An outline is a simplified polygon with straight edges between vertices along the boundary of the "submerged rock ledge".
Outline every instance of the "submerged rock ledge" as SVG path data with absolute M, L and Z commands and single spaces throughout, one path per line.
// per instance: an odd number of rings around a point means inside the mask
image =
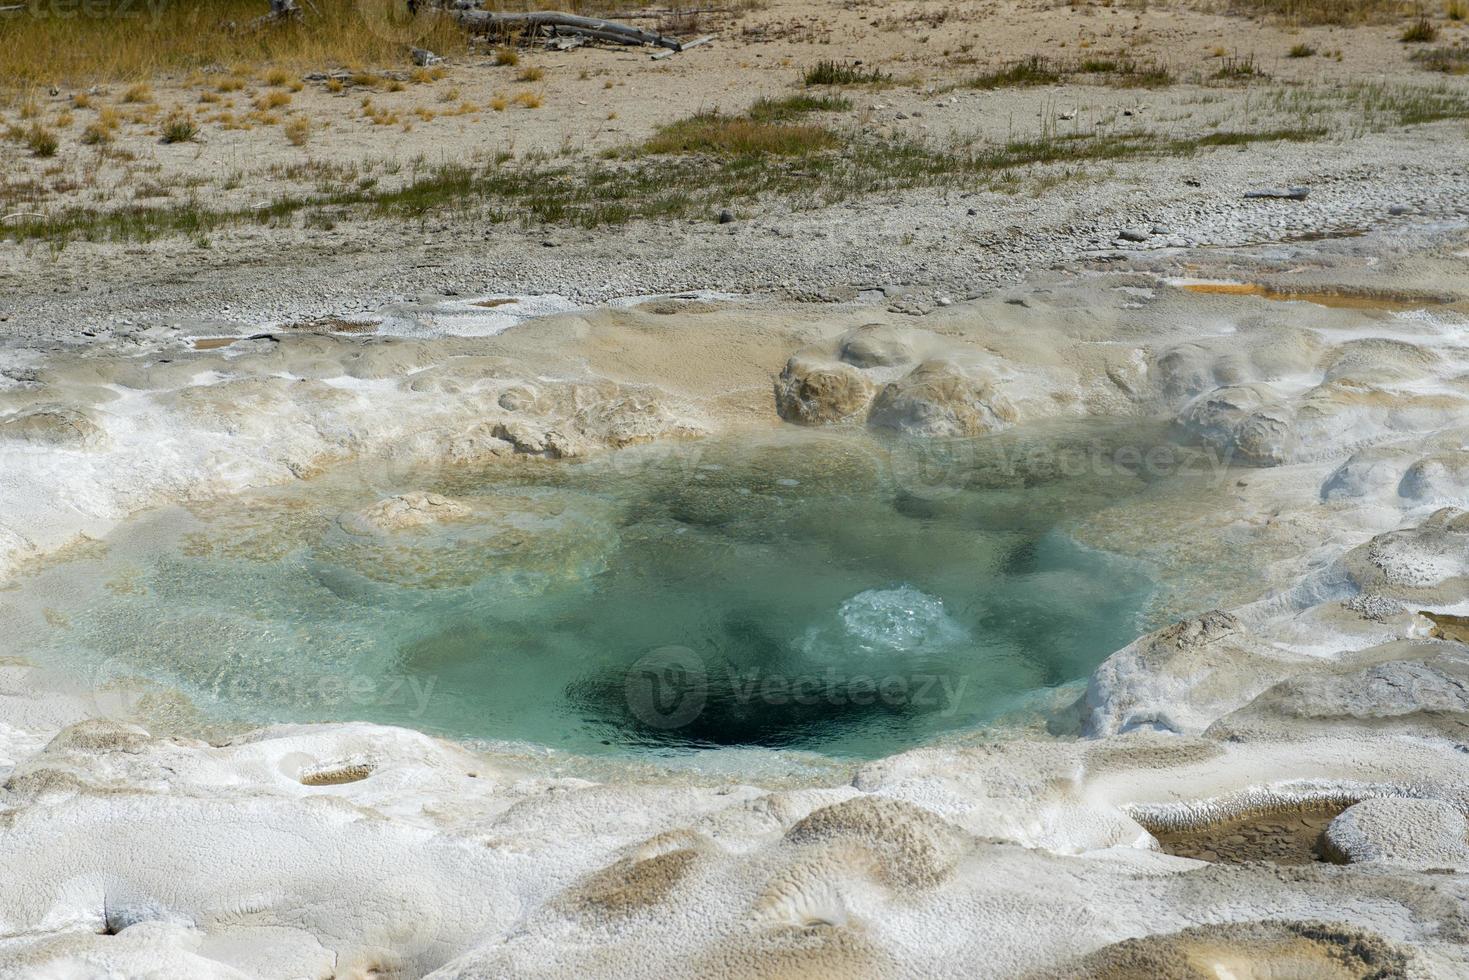
M 957 738 L 852 768 L 820 765 L 777 775 L 636 767 L 594 779 L 533 753 L 481 752 L 409 730 L 363 724 L 278 726 L 222 742 L 148 732 L 104 684 L 80 699 L 59 690 L 21 657 L 0 661 L 0 851 L 11 882 L 0 890 L 0 975 L 59 975 L 82 970 L 197 977 L 611 975 L 1074 976 L 1189 975 L 1178 965 L 1295 963 L 1306 975 L 1442 977 L 1469 973 L 1469 786 L 1461 743 L 1469 724 L 1469 649 L 1422 613 L 1461 615 L 1469 520 L 1452 474 L 1465 435 L 1463 313 L 1449 308 L 1431 318 L 1273 302 L 1250 294 L 1199 296 L 1133 275 L 1045 283 L 874 327 L 868 309 L 813 312 L 752 303 L 559 315 L 480 340 L 289 336 L 205 351 L 100 349 L 12 363 L 0 399 L 0 561 L 13 572 L 146 506 L 298 479 L 352 457 L 404 468 L 454 461 L 530 465 L 648 441 L 792 421 L 896 429 L 909 438 L 949 438 L 1064 416 L 1172 418 L 1180 438 L 1243 463 L 1229 509 L 1208 519 L 1243 529 L 1268 557 L 1249 602 L 1192 616 L 1121 649 L 1094 674 L 1067 737 Z M 1241 819 L 1326 806 L 1324 846 L 1291 863 L 1178 856 L 1159 837 L 1188 831 L 1199 854 L 1251 853 L 1224 838 Z M 462 501 L 418 493 L 342 517 L 352 542 L 474 514 Z M 1100 519 L 1087 529 L 1099 547 L 1126 537 Z

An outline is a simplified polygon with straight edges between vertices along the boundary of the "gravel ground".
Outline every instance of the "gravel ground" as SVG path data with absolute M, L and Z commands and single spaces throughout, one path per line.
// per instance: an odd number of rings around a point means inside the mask
M 207 250 L 179 240 L 140 245 L 75 243 L 56 255 L 39 246 L 0 245 L 0 333 L 24 345 L 88 342 L 93 336 L 168 333 L 182 325 L 260 323 L 357 312 L 424 296 L 552 293 L 590 304 L 618 297 L 706 289 L 821 302 L 866 300 L 917 313 L 1045 270 L 1082 268 L 1094 262 L 1116 269 L 1138 254 L 1196 247 L 1227 247 L 1384 231 L 1394 240 L 1469 216 L 1469 169 L 1463 158 L 1464 124 L 1448 122 L 1347 140 L 1216 149 L 1193 156 L 1118 162 L 1105 174 L 1052 185 L 1038 194 L 915 192 L 803 212 L 777 206 L 762 218 L 723 225 L 705 221 L 666 225 L 638 223 L 615 229 L 525 231 L 464 221 L 409 227 L 384 221 L 344 223 L 331 232 L 241 228 L 216 235 Z M 1249 189 L 1309 186 L 1306 201 L 1244 199 Z

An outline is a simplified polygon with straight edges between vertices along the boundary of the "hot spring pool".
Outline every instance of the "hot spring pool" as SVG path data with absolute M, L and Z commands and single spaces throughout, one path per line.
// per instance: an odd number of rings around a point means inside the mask
M 854 758 L 881 755 L 955 730 L 1034 719 L 1066 698 L 1059 693 L 1146 627 L 1154 582 L 1142 564 L 1075 544 L 1067 527 L 1083 516 L 1143 494 L 1164 476 L 1118 462 L 1117 447 L 1158 444 L 1159 433 L 1102 424 L 1071 424 L 953 443 L 918 446 L 884 443 L 866 434 L 784 430 L 633 449 L 583 462 L 518 461 L 469 471 L 355 466 L 314 482 L 138 517 L 105 541 L 37 572 L 4 596 L 1 623 L 18 652 L 37 664 L 83 679 L 104 711 L 143 714 L 181 703 L 212 725 L 359 719 L 405 725 L 456 738 L 525 743 L 582 753 L 687 751 L 722 746 L 795 748 Z M 408 490 L 443 495 L 398 528 L 384 528 L 372 504 Z

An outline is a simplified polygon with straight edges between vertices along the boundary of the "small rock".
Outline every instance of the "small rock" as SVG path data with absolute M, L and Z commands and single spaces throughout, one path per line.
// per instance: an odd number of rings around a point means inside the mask
M 1119 232 L 1118 238 L 1124 241 L 1131 242 L 1142 242 L 1147 240 L 1149 236 L 1148 232 L 1137 229 L 1125 229 Z

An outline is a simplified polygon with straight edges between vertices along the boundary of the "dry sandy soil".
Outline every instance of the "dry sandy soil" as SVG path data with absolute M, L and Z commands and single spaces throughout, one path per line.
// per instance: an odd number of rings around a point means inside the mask
M 794 193 L 752 198 L 704 187 L 686 215 L 585 229 L 573 221 L 522 223 L 527 201 L 449 200 L 382 218 L 329 206 L 146 241 L 89 243 L 83 229 L 0 243 L 0 314 L 9 330 L 76 336 L 66 325 L 105 330 L 117 318 L 188 313 L 232 319 L 341 313 L 423 293 L 554 292 L 589 299 L 696 288 L 820 297 L 853 286 L 913 286 L 929 304 L 1111 246 L 1122 228 L 1167 228 L 1152 245 L 1230 245 L 1377 225 L 1403 213 L 1440 218 L 1457 213 L 1469 88 L 1460 77 L 1429 72 L 1409 57 L 1416 49 L 1462 45 L 1469 28 L 1443 17 L 1434 45 L 1404 45 L 1402 18 L 1354 27 L 1302 27 L 1214 12 L 1198 4 L 1000 3 L 844 4 L 778 1 L 682 24 L 684 35 L 714 33 L 715 42 L 655 63 L 644 50 L 523 51 L 518 66 L 496 66 L 491 49 L 445 64 L 440 78 L 413 77 L 407 59 L 393 85 L 285 78 L 268 85 L 265 66 L 219 66 L 217 72 L 154 79 L 144 101 L 128 102 L 128 83 L 102 84 L 82 110 L 68 85 L 16 94 L 6 120 L 22 128 L 35 118 L 55 123 L 62 145 L 54 158 L 38 159 L 11 143 L 2 180 L 8 224 L 76 207 L 105 211 L 144 207 L 263 211 L 283 199 L 347 193 L 376 194 L 429 178 L 446 163 L 558 169 L 600 166 L 602 153 L 638 145 L 662 126 L 708 109 L 740 114 L 756 100 L 809 92 L 843 96 L 851 108 L 809 116 L 855 142 L 907 137 L 932 150 L 984 152 L 1017 140 L 1057 146 L 1077 137 L 1126 138 L 1160 146 L 1156 153 L 1016 166 L 822 203 L 819 179 Z M 1172 83 L 1147 89 L 1102 73 L 1046 85 L 974 89 L 965 82 L 1033 56 L 1064 62 L 1095 58 L 1164 66 Z M 858 60 L 891 76 L 890 84 L 805 89 L 801 73 L 821 59 Z M 1305 128 L 1324 130 L 1308 140 L 1169 152 L 1166 141 Z M 1240 202 L 1245 189 L 1288 184 L 1312 184 L 1314 200 L 1300 206 Z M 160 144 L 160 126 L 176 111 L 192 112 L 200 131 L 191 142 Z M 104 108 L 121 114 L 113 142 L 98 148 L 79 141 Z M 1402 125 L 1428 91 L 1445 121 Z M 284 274 L 294 281 L 289 296 L 257 287 Z M 303 145 L 291 145 L 286 132 L 295 119 L 310 126 Z M 1260 74 L 1217 78 L 1245 62 Z M 1299 43 L 1317 52 L 1308 58 L 1286 56 Z M 737 221 L 714 223 L 727 205 Z

